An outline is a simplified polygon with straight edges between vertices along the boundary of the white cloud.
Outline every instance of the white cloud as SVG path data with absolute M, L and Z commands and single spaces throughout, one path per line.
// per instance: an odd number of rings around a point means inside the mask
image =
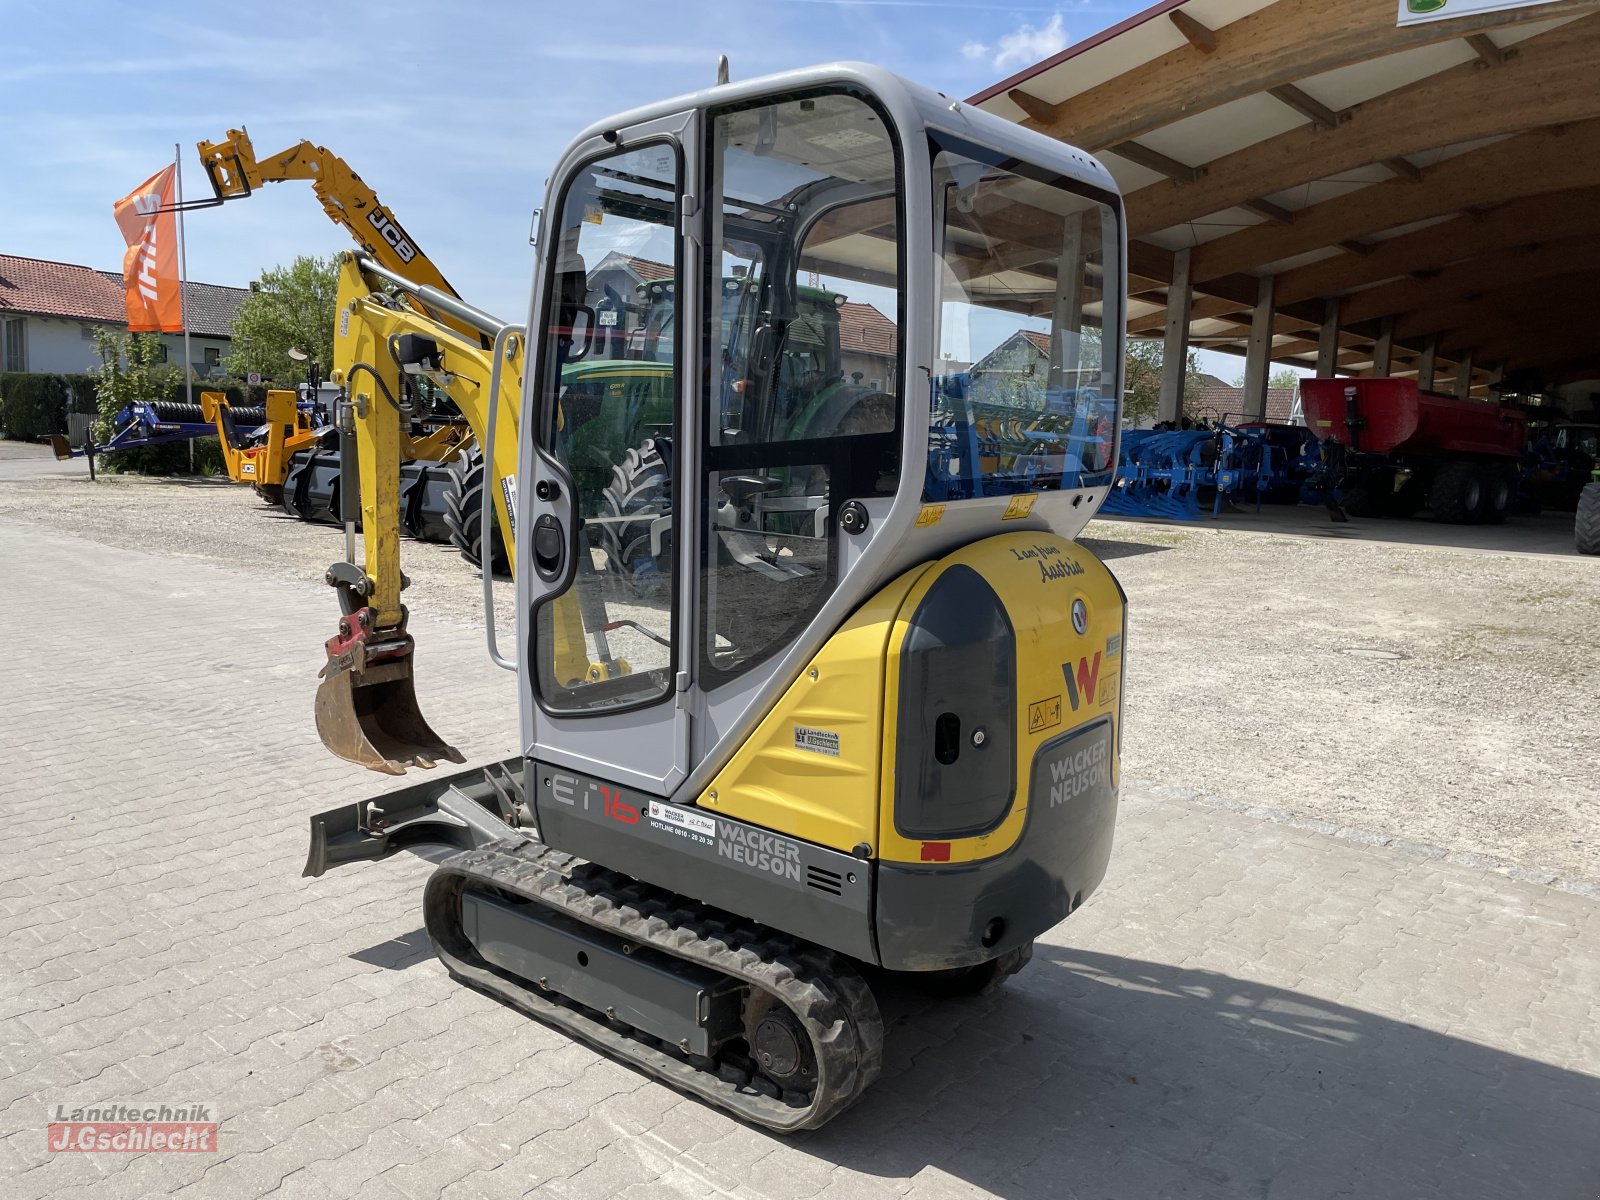
M 962 55 L 970 60 L 989 60 L 995 68 L 1003 68 L 1013 64 L 1021 66 L 1030 65 L 1063 49 L 1068 43 L 1062 15 L 1057 11 L 1043 27 L 1022 24 L 1015 30 L 1000 37 L 994 47 L 978 41 L 968 41 L 961 46 Z

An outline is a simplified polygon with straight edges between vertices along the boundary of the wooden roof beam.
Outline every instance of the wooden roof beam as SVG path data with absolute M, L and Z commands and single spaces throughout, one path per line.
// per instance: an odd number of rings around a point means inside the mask
M 1332 131 L 1300 126 L 1202 165 L 1204 175 L 1191 186 L 1176 189 L 1160 182 L 1134 191 L 1125 198 L 1131 235 L 1161 231 L 1237 205 L 1248 199 L 1311 183 L 1380 162 L 1408 182 L 1421 183 L 1425 175 L 1404 156 L 1446 145 L 1522 133 L 1555 124 L 1600 117 L 1600 89 L 1593 86 L 1593 64 L 1600 55 L 1600 15 L 1557 28 L 1524 43 L 1523 53 L 1503 70 L 1486 75 L 1469 62 L 1372 99 L 1349 110 L 1349 118 Z
M 1327 247 L 1379 230 L 1460 211 L 1464 208 L 1574 187 L 1600 186 L 1600 119 L 1564 127 L 1531 132 L 1445 160 L 1431 169 L 1421 185 L 1397 179 L 1375 184 L 1295 212 L 1293 226 L 1254 226 L 1195 247 L 1191 266 L 1197 283 Z
M 1415 338 L 1469 325 L 1517 321 L 1530 311 L 1561 312 L 1572 308 L 1593 305 L 1596 281 L 1595 270 L 1578 267 L 1570 272 L 1539 278 L 1509 277 L 1503 286 L 1442 299 L 1439 303 L 1405 314 L 1396 320 L 1396 336 Z M 1596 345 L 1600 348 L 1600 323 L 1596 324 Z
M 1188 42 L 1200 53 L 1208 56 L 1215 53 L 1219 44 L 1216 32 L 1181 9 L 1175 9 L 1167 14 L 1170 21 Z
M 1406 179 L 1415 183 L 1421 183 L 1424 177 L 1422 169 L 1411 162 L 1403 156 L 1393 156 L 1382 159 L 1382 165 L 1394 173 L 1397 177 Z
M 1479 58 L 1481 65 L 1491 67 L 1501 66 L 1507 61 L 1508 52 L 1497 45 L 1491 37 L 1484 33 L 1474 33 L 1464 39 Z
M 1137 165 L 1153 171 L 1179 183 L 1195 183 L 1201 176 L 1204 170 L 1190 166 L 1130 140 L 1106 148 L 1106 152 L 1115 154 Z
M 1246 310 L 1250 307 L 1237 301 L 1211 296 L 1196 296 L 1191 303 L 1190 314 L 1191 321 L 1212 319 Z M 1129 320 L 1126 327 L 1130 336 L 1155 333 L 1164 330 L 1166 321 L 1166 312 L 1164 306 L 1161 311 Z
M 1305 117 L 1319 130 L 1331 130 L 1347 117 L 1345 113 L 1337 112 L 1313 98 L 1301 89 L 1291 84 L 1284 84 L 1268 89 L 1268 93 L 1284 105 Z
M 1292 225 L 1295 219 L 1294 212 L 1260 198 L 1250 198 L 1240 202 L 1237 206 L 1263 218 L 1269 222 L 1280 225 Z
M 1425 281 L 1410 279 L 1382 285 L 1350 295 L 1343 301 L 1341 320 L 1350 323 L 1455 304 L 1471 296 L 1510 287 L 1523 287 L 1538 280 L 1580 272 L 1600 273 L 1600 242 L 1584 236 L 1510 250 L 1499 255 L 1474 259 L 1444 269 Z
M 1451 263 L 1468 260 L 1526 243 L 1532 235 L 1554 240 L 1585 235 L 1600 237 L 1600 188 L 1566 190 L 1507 202 L 1486 211 L 1480 221 L 1460 216 L 1398 237 L 1367 243 L 1370 252 L 1361 257 L 1339 255 L 1278 274 L 1278 296 L 1287 303 L 1343 294 L 1353 289 L 1416 272 L 1435 271 Z M 1356 250 L 1347 240 L 1342 248 Z
M 1226 26 L 1209 52 L 1192 41 L 1134 70 L 1136 87 L 1125 74 L 1088 89 L 1056 106 L 1048 122 L 1028 121 L 1091 152 L 1142 135 L 1199 112 L 1383 54 L 1443 43 L 1476 33 L 1600 11 L 1600 0 L 1559 0 L 1531 7 L 1463 15 L 1451 20 L 1396 27 L 1394 0 L 1280 0 Z M 1207 86 L 1195 87 L 1203 73 Z
M 1043 100 L 1019 88 L 1013 88 L 1007 94 L 1009 99 L 1034 122 L 1045 123 L 1052 122 L 1058 106 Z

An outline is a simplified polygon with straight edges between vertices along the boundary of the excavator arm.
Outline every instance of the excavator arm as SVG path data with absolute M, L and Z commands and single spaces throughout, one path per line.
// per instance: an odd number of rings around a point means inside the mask
M 440 759 L 462 762 L 461 754 L 436 734 L 418 710 L 413 683 L 414 646 L 401 596 L 407 581 L 401 570 L 400 464 L 407 452 L 407 377 L 427 377 L 456 403 L 485 453 L 496 519 L 515 567 L 514 490 L 504 482 L 514 480 L 525 346 L 520 335 L 488 315 L 426 286 L 405 281 L 373 259 L 347 251 L 340 256 L 332 381 L 345 389 L 340 416 L 344 494 L 360 492 L 361 553 L 358 561 L 355 513 L 346 509 L 346 558 L 328 569 L 327 581 L 338 593 L 342 612 L 337 634 L 326 642 L 327 659 L 316 699 L 316 723 L 324 744 L 338 756 L 383 773 L 400 774 L 409 766 L 431 767 Z M 562 667 L 581 676 L 591 669 L 577 612 L 571 604 L 556 607 L 555 638 Z M 416 305 L 408 307 L 393 295 L 396 288 Z M 490 438 L 490 411 L 495 410 L 494 436 Z
M 357 173 L 340 156 L 307 140 L 266 158 L 258 158 L 246 130 L 229 130 L 223 140 L 197 142 L 200 160 L 210 180 L 217 204 L 247 196 L 264 184 L 289 180 L 308 180 L 328 216 L 347 231 L 377 264 L 414 284 L 436 290 L 456 300 L 459 294 Z M 456 333 L 487 348 L 490 342 L 472 323 L 437 309 L 430 315 Z M 407 301 L 418 313 L 428 312 L 413 295 Z

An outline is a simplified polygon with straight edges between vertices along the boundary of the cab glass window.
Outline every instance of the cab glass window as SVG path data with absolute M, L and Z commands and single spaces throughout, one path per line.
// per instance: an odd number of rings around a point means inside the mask
M 732 677 L 787 645 L 829 597 L 837 579 L 838 513 L 849 500 L 892 495 L 898 482 L 902 371 L 900 168 L 895 138 L 885 115 L 866 99 L 845 91 L 785 96 L 712 114 L 706 311 L 714 322 L 706 388 L 701 636 L 703 670 L 709 679 Z
M 931 501 L 1110 485 L 1115 464 L 1119 321 L 1114 281 L 1120 238 L 1111 199 L 1040 169 L 937 135 L 932 144 L 938 299 L 929 460 L 925 495 Z

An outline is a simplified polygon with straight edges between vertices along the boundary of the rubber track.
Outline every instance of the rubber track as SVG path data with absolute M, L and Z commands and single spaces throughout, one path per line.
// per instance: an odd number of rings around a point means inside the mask
M 425 923 L 440 959 L 457 979 L 569 1033 L 673 1087 L 765 1128 L 786 1132 L 818 1128 L 854 1102 L 881 1071 L 883 1028 L 875 998 L 848 959 L 799 939 L 562 853 L 532 840 L 519 837 L 445 859 L 428 882 L 424 898 Z M 486 964 L 469 943 L 460 925 L 460 894 L 470 886 L 531 901 L 627 939 L 711 968 L 775 995 L 809 1031 L 817 1064 L 817 1084 L 810 1094 L 784 1093 L 732 1056 L 695 1062 L 660 1039 L 607 1022 L 604 1016 Z

